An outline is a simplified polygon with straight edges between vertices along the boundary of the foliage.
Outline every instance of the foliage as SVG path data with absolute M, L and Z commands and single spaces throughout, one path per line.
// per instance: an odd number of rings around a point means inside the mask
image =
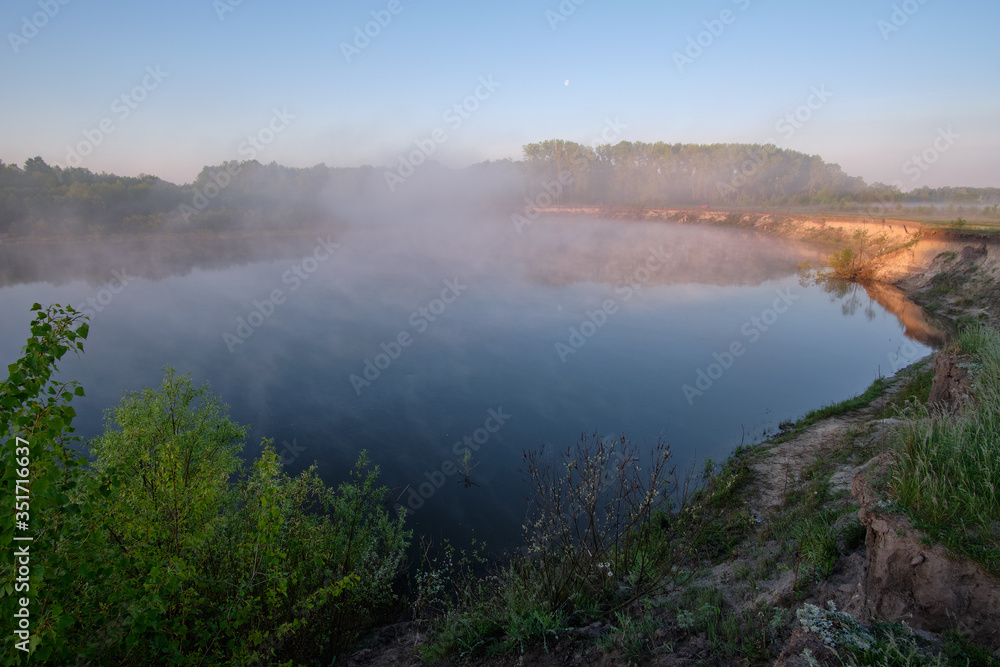
M 670 512 L 676 489 L 668 446 L 661 442 L 644 458 L 626 438 L 605 439 L 583 436 L 577 444 L 557 457 L 547 456 L 544 449 L 525 453 L 523 471 L 533 491 L 531 512 L 524 527 L 524 549 L 475 586 L 458 584 L 463 592 L 436 623 L 431 640 L 420 650 L 425 660 L 434 660 L 454 652 L 464 657 L 478 651 L 523 651 L 529 642 L 547 643 L 567 625 L 608 616 L 641 599 L 675 590 L 691 576 L 680 565 L 681 553 L 674 543 L 676 531 L 671 524 Z M 469 573 L 458 580 L 469 581 Z
M 892 244 L 885 233 L 873 235 L 867 230 L 857 229 L 852 236 L 851 244 L 831 254 L 828 260 L 829 271 L 825 277 L 829 279 L 856 282 L 861 282 L 874 279 L 877 272 L 889 254 L 906 246 L 907 244 Z
M 720 562 L 731 554 L 735 546 L 744 540 L 756 523 L 743 502 L 742 493 L 752 478 L 752 465 L 762 450 L 756 446 L 739 446 L 717 471 L 714 464 L 706 463 L 706 469 L 699 486 L 688 498 L 684 498 L 686 490 L 682 490 L 683 505 L 676 514 L 676 533 L 684 536 L 684 547 L 690 556 L 707 559 L 714 563 Z
M 950 548 L 979 562 L 995 573 L 1000 573 L 1000 534 L 996 528 L 1000 523 L 1000 490 L 996 483 L 1000 476 L 1000 335 L 994 329 L 978 326 L 962 333 L 958 342 L 961 349 L 972 355 L 971 369 L 976 407 L 953 417 L 932 415 L 925 409 L 922 417 L 910 420 L 901 432 L 898 463 L 894 466 L 891 488 L 900 503 L 914 519 L 917 526 Z
M 838 165 L 825 163 L 818 157 L 779 148 L 773 145 L 739 144 L 715 144 L 711 145 L 623 142 L 592 147 L 562 140 L 548 140 L 523 147 L 531 198 L 540 197 L 546 184 L 562 175 L 570 183 L 555 203 L 570 204 L 613 204 L 621 206 L 762 206 L 820 204 L 838 204 L 844 197 L 854 201 L 874 201 L 897 196 L 899 191 L 886 195 L 882 186 L 869 188 L 861 178 L 847 176 Z
M 615 613 L 616 624 L 612 632 L 601 641 L 606 652 L 615 647 L 620 648 L 623 652 L 628 664 L 638 665 L 649 657 L 654 647 L 654 642 L 657 630 L 661 624 L 654 614 L 649 601 L 640 605 L 640 611 L 634 614 L 621 611 Z
M 450 172 L 430 162 L 416 178 L 429 180 L 448 202 L 480 196 L 497 209 L 521 210 L 527 201 L 543 207 L 551 204 L 656 207 L 791 207 L 814 206 L 839 210 L 862 210 L 867 216 L 884 217 L 885 207 L 913 203 L 906 214 L 933 217 L 943 212 L 997 219 L 1000 188 L 920 188 L 904 195 L 896 187 L 848 176 L 838 165 L 825 162 L 819 157 L 767 144 L 699 144 L 626 142 L 590 146 L 556 139 L 523 145 L 523 161 L 497 160 Z M 329 220 L 328 200 L 345 201 L 385 191 L 384 171 L 373 167 L 331 168 L 322 164 L 307 168 L 293 168 L 252 160 L 205 166 L 191 184 L 177 185 L 148 174 L 132 177 L 48 165 L 38 156 L 20 165 L 0 163 L 0 235 L 43 237 L 157 233 L 192 230 L 268 229 L 281 230 L 314 226 Z
M 549 611 L 563 610 L 581 600 L 598 599 L 612 611 L 644 596 L 663 593 L 673 589 L 682 576 L 676 554 L 669 549 L 669 526 L 653 520 L 658 511 L 670 510 L 676 488 L 669 465 L 670 449 L 660 440 L 644 462 L 627 438 L 601 439 L 595 434 L 590 438 L 582 437 L 575 448 L 565 450 L 560 458 L 546 457 L 543 451 L 526 453 L 524 472 L 533 490 L 532 507 L 525 529 L 526 558 L 523 567 L 513 570 L 519 576 L 531 578 L 538 605 Z
M 150 175 L 127 177 L 104 173 L 96 174 L 85 168 L 51 167 L 38 157 L 27 160 L 24 168 L 0 162 L 0 234 L 47 237 L 72 235 L 153 233 L 194 229 L 215 231 L 240 227 L 252 229 L 283 229 L 313 225 L 329 217 L 320 199 L 332 178 L 337 180 L 335 191 L 352 192 L 351 185 L 365 170 L 353 170 L 349 173 L 321 166 L 305 169 L 282 167 L 274 163 L 264 165 L 254 160 L 204 167 L 190 185 L 176 185 Z
M 672 609 L 682 635 L 696 636 L 703 632 L 710 644 L 714 656 L 727 658 L 731 661 L 743 660 L 753 664 L 774 658 L 780 645 L 779 639 L 785 627 L 785 611 L 778 607 L 769 607 L 762 601 L 742 609 L 735 609 L 727 603 L 721 590 L 715 587 L 691 586 L 684 593 L 681 599 Z
M 0 462 L 3 466 L 0 482 L 0 500 L 7 508 L 15 508 L 15 496 L 28 496 L 27 526 L 16 533 L 33 537 L 29 545 L 30 574 L 26 581 L 16 573 L 13 551 L 26 543 L 14 541 L 16 524 L 6 520 L 0 529 L 4 543 L 11 545 L 11 551 L 0 565 L 0 610 L 8 620 L 13 618 L 20 598 L 30 599 L 30 637 L 4 633 L 2 664 L 27 664 L 29 654 L 14 647 L 15 642 L 27 641 L 33 661 L 44 662 L 67 657 L 65 634 L 78 618 L 72 609 L 73 596 L 85 590 L 92 579 L 106 576 L 110 570 L 89 552 L 93 547 L 93 498 L 108 493 L 106 484 L 80 475 L 84 460 L 70 448 L 76 440 L 71 423 L 76 414 L 68 402 L 85 391 L 75 383 L 54 381 L 58 363 L 68 351 L 81 352 L 89 327 L 75 310 L 55 305 L 44 309 L 37 302 L 31 309 L 36 313 L 20 360 L 8 366 L 8 377 L 0 386 L 0 436 L 4 439 Z M 17 451 L 18 438 L 28 442 L 27 462 Z M 28 494 L 16 480 L 28 478 Z
M 116 408 L 108 411 L 106 432 L 89 444 L 96 459 L 96 470 L 105 473 L 117 472 L 119 482 L 114 499 L 106 509 L 120 520 L 112 530 L 115 538 L 127 545 L 143 544 L 143 548 L 155 550 L 163 556 L 176 555 L 203 542 L 212 531 L 231 476 L 237 469 L 245 430 L 224 417 L 225 408 L 204 388 L 192 388 L 189 377 L 178 377 L 168 365 L 161 388 L 157 391 L 150 389 L 127 394 Z
M 383 613 L 398 607 L 394 593 L 408 537 L 400 517 L 391 516 L 384 506 L 386 488 L 376 486 L 378 473 L 362 451 L 351 477 L 334 489 L 325 487 L 313 467 L 293 479 L 285 474 L 269 441 L 248 472 L 235 481 L 245 428 L 230 422 L 217 398 L 167 367 L 161 388 L 128 394 L 109 414 L 106 432 L 93 442 L 94 463 L 90 466 L 69 450 L 72 410 L 66 403 L 83 390 L 50 381 L 58 359 L 88 333 L 74 311 L 55 306 L 37 315 L 23 359 L 12 365 L 0 397 L 6 432 L 31 441 L 32 569 L 32 660 L 65 664 L 78 661 L 105 664 L 249 664 L 329 660 Z M 3 605 L 11 608 L 14 573 L 11 559 L 2 563 Z M 3 489 L 6 498 L 14 493 L 10 443 L 5 443 Z M 28 659 L 6 635 L 4 660 L 15 665 Z

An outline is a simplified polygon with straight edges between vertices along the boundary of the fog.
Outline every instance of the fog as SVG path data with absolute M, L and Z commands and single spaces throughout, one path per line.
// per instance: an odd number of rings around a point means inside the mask
M 127 269 L 132 276 L 152 280 L 188 275 L 192 270 L 223 270 L 232 266 L 307 256 L 318 237 L 340 244 L 337 262 L 346 268 L 345 289 L 365 275 L 405 276 L 411 288 L 426 278 L 433 282 L 439 273 L 468 275 L 501 272 L 518 274 L 537 284 L 556 285 L 589 282 L 612 284 L 754 284 L 789 273 L 802 259 L 819 260 L 823 254 L 807 245 L 746 232 L 658 222 L 605 221 L 539 213 L 526 193 L 517 207 L 513 203 L 520 184 L 510 165 L 453 171 L 430 164 L 391 193 L 377 170 L 348 183 L 334 178 L 309 201 L 300 202 L 305 209 L 322 212 L 306 224 L 294 224 L 283 230 L 254 218 L 219 231 L 172 229 L 151 233 L 69 238 L 63 243 L 26 239 L 0 244 L 0 285 L 46 281 L 58 286 L 79 279 L 96 288 L 109 279 L 110 271 Z

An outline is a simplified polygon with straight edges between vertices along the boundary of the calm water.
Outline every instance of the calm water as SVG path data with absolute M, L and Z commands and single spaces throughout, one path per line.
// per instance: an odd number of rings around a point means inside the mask
M 796 264 L 819 256 L 809 247 L 731 230 L 658 223 L 558 219 L 538 222 L 518 233 L 506 218 L 444 222 L 431 217 L 402 224 L 382 224 L 284 240 L 198 242 L 6 250 L 0 294 L 0 349 L 7 364 L 17 356 L 27 334 L 31 302 L 96 305 L 85 355 L 63 362 L 63 376 L 81 381 L 89 396 L 74 403 L 82 436 L 100 433 L 102 412 L 127 391 L 160 384 L 165 363 L 211 386 L 230 407 L 233 419 L 252 426 L 245 451 L 256 453 L 261 437 L 273 438 L 293 474 L 315 461 L 328 483 L 342 479 L 362 448 L 367 450 L 396 499 L 415 508 L 409 524 L 419 532 L 463 540 L 472 530 L 497 547 L 516 541 L 526 506 L 519 468 L 523 450 L 547 444 L 564 449 L 585 432 L 627 435 L 640 444 L 667 439 L 682 469 L 705 457 L 723 458 L 738 444 L 820 405 L 859 393 L 878 376 L 930 352 L 930 347 L 906 337 L 900 320 L 857 288 L 838 294 L 798 283 Z M 453 466 L 467 446 L 474 451 L 469 485 Z

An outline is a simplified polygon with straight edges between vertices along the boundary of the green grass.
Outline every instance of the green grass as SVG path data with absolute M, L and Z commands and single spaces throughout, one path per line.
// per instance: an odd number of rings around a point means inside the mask
M 778 443 L 786 441 L 800 434 L 808 427 L 824 419 L 843 415 L 868 406 L 875 400 L 881 396 L 892 383 L 890 379 L 879 377 L 862 394 L 808 412 L 794 424 L 793 428 L 772 438 L 771 442 Z
M 938 254 L 935 258 L 935 260 L 940 259 L 944 263 L 951 262 L 957 257 L 957 253 L 953 251 L 946 251 Z
M 930 287 L 927 291 L 928 294 L 937 296 L 953 294 L 959 291 L 969 280 L 969 276 L 965 275 L 958 275 L 954 273 L 940 273 L 933 276 L 930 281 Z
M 722 590 L 716 587 L 692 586 L 686 590 L 681 599 L 672 609 L 681 634 L 689 636 L 704 634 L 711 647 L 711 655 L 717 658 L 726 658 L 729 662 L 742 661 L 753 664 L 773 661 L 780 649 L 781 639 L 787 636 L 786 628 L 787 612 L 777 607 L 769 607 L 763 602 L 741 609 L 734 608 L 725 601 Z
M 954 418 L 933 417 L 927 414 L 911 421 L 903 432 L 899 446 L 899 460 L 890 483 L 892 492 L 919 528 L 952 550 L 978 562 L 995 574 L 1000 574 L 1000 432 L 1000 333 L 985 327 L 977 327 L 963 332 L 958 339 L 959 348 L 973 357 L 970 365 L 977 406 Z
M 737 448 L 717 472 L 710 462 L 706 466 L 706 479 L 704 485 L 692 495 L 683 512 L 677 517 L 679 533 L 688 536 L 685 547 L 693 558 L 705 558 L 714 563 L 722 562 L 731 554 L 734 548 L 744 540 L 754 526 L 754 521 L 744 503 L 744 491 L 753 479 L 752 465 L 759 459 L 762 449 L 758 446 L 742 446 Z
M 934 375 L 933 365 L 926 361 L 918 363 L 898 391 L 894 393 L 889 403 L 891 407 L 902 409 L 908 406 L 926 406 L 929 397 Z

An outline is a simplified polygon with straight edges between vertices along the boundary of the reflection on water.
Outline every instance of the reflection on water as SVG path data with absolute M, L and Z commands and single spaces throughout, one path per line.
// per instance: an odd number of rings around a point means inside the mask
M 0 248 L 2 263 L 0 353 L 13 360 L 25 340 L 32 301 L 77 304 L 101 297 L 83 357 L 63 361 L 63 375 L 80 380 L 88 394 L 76 404 L 78 432 L 87 438 L 101 432 L 101 411 L 116 403 L 124 391 L 159 385 L 165 363 L 206 382 L 230 406 L 233 419 L 251 426 L 246 452 L 254 456 L 261 437 L 271 437 L 292 474 L 316 461 L 328 483 L 339 480 L 365 448 L 416 531 L 462 539 L 472 530 L 496 545 L 515 542 L 526 508 L 519 470 L 522 451 L 548 444 L 562 449 L 585 432 L 627 436 L 644 446 L 666 437 L 682 470 L 703 457 L 723 458 L 748 433 L 759 434 L 814 407 L 861 392 L 906 344 L 916 359 L 941 340 L 941 334 L 914 305 L 890 288 L 832 290 L 799 283 L 795 266 L 820 254 L 805 246 L 737 231 L 660 223 L 540 220 L 519 234 L 504 218 L 474 221 L 433 219 L 342 230 L 329 260 L 307 264 L 317 237 L 213 239 L 120 243 L 99 248 Z M 115 269 L 135 277 L 115 293 L 108 286 Z M 228 347 L 225 334 L 238 335 L 241 319 L 253 334 Z M 297 267 L 306 272 L 298 284 L 282 279 Z M 702 392 L 690 401 L 685 384 Z
M 903 326 L 906 337 L 930 347 L 941 348 L 947 341 L 948 335 L 943 326 L 932 321 L 921 307 L 909 300 L 902 291 L 891 285 L 876 283 L 871 283 L 864 286 L 867 295 L 898 318 Z

